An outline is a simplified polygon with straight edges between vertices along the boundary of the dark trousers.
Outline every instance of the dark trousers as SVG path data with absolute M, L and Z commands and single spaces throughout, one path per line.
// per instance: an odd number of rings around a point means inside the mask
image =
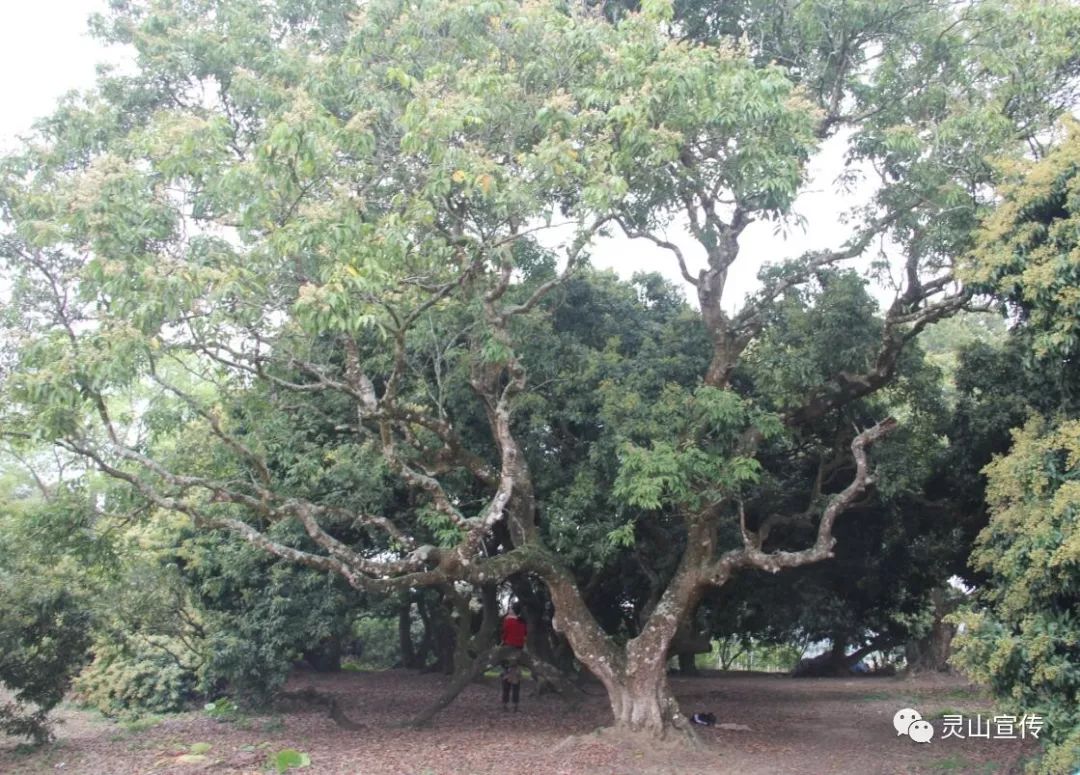
M 512 699 L 513 704 L 516 705 L 519 703 L 520 689 L 520 682 L 512 682 L 504 677 L 502 684 L 502 702 L 505 704 Z
M 502 676 L 502 701 L 505 706 L 511 699 L 515 707 L 519 702 L 521 669 L 520 664 L 521 650 L 516 648 L 503 663 Z

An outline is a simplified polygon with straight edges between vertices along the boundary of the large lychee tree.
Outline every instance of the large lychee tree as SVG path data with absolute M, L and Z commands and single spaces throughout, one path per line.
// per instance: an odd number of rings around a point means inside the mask
M 971 558 L 976 593 L 956 618 L 963 625 L 954 662 L 965 672 L 990 686 L 1002 707 L 1021 716 L 1042 716 L 1044 756 L 1033 769 L 1040 773 L 1073 772 L 1080 763 L 1080 648 L 1080 528 L 1080 398 L 1077 354 L 1080 345 L 1080 255 L 1077 238 L 1080 221 L 1080 138 L 1075 120 L 1068 121 L 1068 137 L 1042 159 L 1009 167 L 1000 208 L 987 219 L 965 273 L 1000 297 L 1015 323 L 1002 353 L 985 353 L 977 364 L 984 375 L 997 362 L 1009 367 L 1014 390 L 1006 397 L 983 390 L 983 410 L 970 412 L 972 430 L 997 443 L 993 460 L 983 468 L 989 522 L 979 534 Z M 1003 443 L 984 430 L 988 426 L 1002 435 L 1008 426 L 1012 422 L 1010 443 Z
M 834 525 L 875 486 L 870 449 L 898 425 L 891 417 L 866 417 L 839 442 L 845 460 L 815 454 L 816 425 L 892 384 L 905 347 L 924 327 L 970 302 L 951 270 L 989 196 L 995 172 L 986 157 L 1038 148 L 1056 115 L 1070 106 L 1077 10 L 1066 4 L 796 3 L 788 15 L 756 4 L 697 43 L 692 22 L 661 1 L 620 15 L 547 2 L 275 0 L 117 0 L 92 24 L 98 36 L 133 51 L 134 67 L 102 73 L 96 89 L 67 98 L 0 170 L 5 309 L 3 431 L 11 439 L 54 443 L 129 487 L 153 512 L 186 516 L 196 526 L 228 530 L 276 556 L 341 576 L 358 589 L 387 592 L 460 581 L 479 586 L 523 574 L 542 581 L 554 606 L 554 625 L 608 691 L 616 726 L 660 736 L 683 721 L 664 674 L 670 643 L 703 594 L 748 568 L 777 572 L 830 558 Z M 615 638 L 600 625 L 560 547 L 540 525 L 546 512 L 521 438 L 555 429 L 517 421 L 542 386 L 531 381 L 530 334 L 564 281 L 587 262 L 591 244 L 604 233 L 633 237 L 680 273 L 694 294 L 709 354 L 696 383 L 673 385 L 649 403 L 605 380 L 605 423 L 623 423 L 608 514 L 572 511 L 588 497 L 559 502 L 564 537 L 597 519 L 610 520 L 609 541 L 631 547 L 653 516 L 671 530 L 671 563 L 634 633 Z M 879 249 L 890 246 L 879 272 L 895 290 L 867 341 L 848 342 L 841 330 L 822 331 L 816 370 L 780 358 L 759 385 L 737 379 L 741 363 L 756 352 L 784 353 L 767 335 L 781 307 L 820 284 L 836 266 Z M 841 143 L 876 183 L 833 248 L 792 256 L 741 256 L 743 233 L 754 222 L 784 219 L 807 180 L 807 165 L 826 142 Z M 724 295 L 727 278 L 759 266 L 760 287 L 741 303 Z M 770 497 L 792 466 L 810 466 L 803 499 Z

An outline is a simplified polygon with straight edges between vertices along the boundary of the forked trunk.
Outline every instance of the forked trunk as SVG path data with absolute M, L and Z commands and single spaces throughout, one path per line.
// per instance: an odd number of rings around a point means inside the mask
M 616 730 L 665 739 L 675 733 L 693 737 L 693 733 L 670 689 L 667 674 L 668 651 L 680 623 L 698 601 L 699 581 L 693 574 L 681 569 L 667 589 L 639 635 L 621 647 L 603 632 L 566 574 L 553 568 L 546 579 L 555 605 L 554 627 L 568 638 L 579 661 L 601 680 L 607 692 Z

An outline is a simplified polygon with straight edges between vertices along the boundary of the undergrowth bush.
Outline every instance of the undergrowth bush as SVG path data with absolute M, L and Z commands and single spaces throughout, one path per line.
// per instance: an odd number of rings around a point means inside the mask
M 0 683 L 12 691 L 14 698 L 0 706 L 0 731 L 13 736 L 30 738 L 37 743 L 47 742 L 52 737 L 47 715 L 62 699 L 74 674 L 83 663 L 89 643 L 90 615 L 79 598 L 52 582 L 43 582 L 36 576 L 26 573 L 4 573 L 0 568 Z
M 110 717 L 128 717 L 148 713 L 174 712 L 187 708 L 199 694 L 199 676 L 197 670 L 184 660 L 187 655 L 181 643 L 159 636 L 150 636 L 138 643 L 119 644 L 103 642 L 96 645 L 94 659 L 77 678 L 74 687 L 79 700 Z

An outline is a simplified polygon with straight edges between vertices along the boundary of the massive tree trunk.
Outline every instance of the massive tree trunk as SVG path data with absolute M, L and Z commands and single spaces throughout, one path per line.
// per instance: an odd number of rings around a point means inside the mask
M 690 729 L 669 686 L 667 671 L 667 647 L 662 632 L 644 640 L 636 639 L 622 649 L 615 647 L 597 627 L 595 632 L 584 632 L 591 627 L 575 625 L 568 627 L 574 631 L 569 637 L 580 660 L 598 677 L 606 689 L 613 716 L 613 726 L 619 730 L 665 739 L 674 731 L 689 733 Z
M 688 729 L 686 719 L 682 717 L 678 704 L 670 690 L 665 669 L 657 670 L 649 666 L 624 677 L 611 699 L 615 728 L 660 738 L 668 736 L 672 729 Z
M 550 568 L 545 578 L 555 606 L 554 626 L 568 638 L 577 657 L 604 685 L 611 705 L 614 726 L 617 730 L 659 738 L 669 737 L 674 731 L 693 737 L 693 732 L 670 689 L 666 668 L 670 646 L 680 626 L 697 604 L 707 580 L 701 572 L 714 550 L 714 531 L 703 525 L 690 525 L 688 548 L 675 575 L 647 620 L 639 635 L 621 647 L 603 632 L 586 605 L 569 573 L 557 567 Z
M 664 621 L 655 624 L 627 645 L 625 667 L 615 683 L 615 691 L 608 690 L 616 729 L 662 738 L 668 737 L 673 731 L 692 735 L 688 721 L 682 713 L 669 685 L 667 669 L 668 651 L 674 632 L 674 625 L 669 633 L 667 624 L 677 625 L 679 619 L 687 610 L 670 607 Z

